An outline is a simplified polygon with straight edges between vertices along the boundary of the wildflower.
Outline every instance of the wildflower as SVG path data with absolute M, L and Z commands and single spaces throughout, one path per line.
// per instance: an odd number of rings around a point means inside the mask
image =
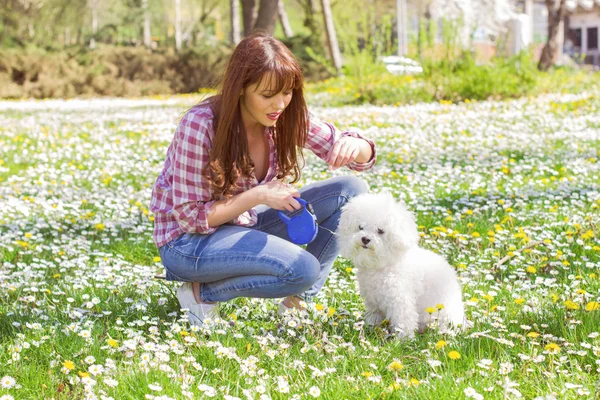
M 459 352 L 453 350 L 448 353 L 448 357 L 453 360 L 456 360 L 461 358 L 461 356 Z
M 436 349 L 440 349 L 447 345 L 447 343 L 443 340 L 441 340 L 437 342 L 435 346 Z
M 534 274 L 538 271 L 537 270 L 536 268 L 532 266 L 528 266 L 526 269 L 526 272 L 533 274 Z
M 63 364 L 64 368 L 68 369 L 69 370 L 73 370 L 75 367 L 74 363 L 71 361 L 65 361 Z
M 560 346 L 555 343 L 549 343 L 543 348 L 546 350 L 550 353 L 553 354 L 557 354 L 559 353 L 561 349 Z
M 532 332 L 534 331 L 527 333 L 527 337 L 534 338 L 536 338 L 540 336 L 540 334 L 536 332 Z
M 518 298 L 514 300 L 515 303 L 519 305 L 523 304 L 525 301 L 525 299 L 523 298 Z
M 578 304 L 570 300 L 566 300 L 564 303 L 565 307 L 570 310 L 576 310 L 580 308 Z
M 4 389 L 10 389 L 15 386 L 16 382 L 16 381 L 13 377 L 9 376 L 5 376 L 0 379 L 0 387 Z
M 161 391 L 164 389 L 161 386 L 156 383 L 153 383 L 148 385 L 149 389 L 153 390 L 154 391 Z
M 316 398 L 319 397 L 321 393 L 319 388 L 315 386 L 313 386 L 309 389 L 309 393 L 312 397 Z
M 425 309 L 426 312 L 430 314 L 434 313 L 437 310 L 433 307 L 429 307 Z
M 118 347 L 118 341 L 114 339 L 110 338 L 107 340 L 107 344 L 112 347 L 114 348 Z
M 399 371 L 405 367 L 397 361 L 394 361 L 388 365 L 387 369 L 391 371 Z
M 588 311 L 593 311 L 600 310 L 600 303 L 592 301 L 592 302 L 587 303 L 585 308 L 587 312 Z

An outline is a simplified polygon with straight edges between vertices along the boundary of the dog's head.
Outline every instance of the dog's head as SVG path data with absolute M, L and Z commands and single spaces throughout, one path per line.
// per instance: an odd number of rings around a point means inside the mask
M 368 194 L 360 195 L 350 200 L 348 204 L 343 207 L 339 225 L 337 232 L 339 236 L 340 252 L 343 257 L 351 259 L 358 268 L 375 267 L 392 262 L 406 250 L 417 245 L 419 240 L 419 235 L 413 214 L 407 210 L 404 205 L 396 201 L 390 193 Z

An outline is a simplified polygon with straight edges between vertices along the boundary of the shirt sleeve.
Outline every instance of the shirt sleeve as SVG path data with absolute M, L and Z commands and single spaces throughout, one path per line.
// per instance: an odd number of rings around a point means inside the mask
M 215 231 L 217 227 L 209 227 L 207 216 L 210 208 L 213 203 L 211 185 L 202 175 L 202 170 L 210 162 L 210 142 L 209 134 L 212 124 L 212 120 L 197 115 L 192 112 L 188 112 L 177 127 L 174 137 L 173 178 L 172 190 L 173 200 L 173 214 L 179 225 L 185 232 L 210 234 Z
M 372 155 L 370 160 L 364 163 L 354 161 L 346 165 L 348 168 L 355 171 L 363 171 L 371 169 L 374 165 L 376 161 L 376 151 L 374 141 L 356 132 L 341 132 L 332 124 L 326 122 L 322 122 L 311 114 L 309 117 L 310 121 L 310 126 L 306 143 L 305 148 L 309 149 L 315 153 L 322 160 L 327 161 L 329 154 L 333 147 L 334 143 L 342 137 L 347 136 L 363 139 L 367 141 L 371 147 L 372 151 Z

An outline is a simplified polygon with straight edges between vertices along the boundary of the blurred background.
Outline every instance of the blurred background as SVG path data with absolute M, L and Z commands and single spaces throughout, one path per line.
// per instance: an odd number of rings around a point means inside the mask
M 312 101 L 329 105 L 360 104 L 364 103 L 393 105 L 422 101 L 451 101 L 510 98 L 549 92 L 576 92 L 598 83 L 600 10 L 600 0 L 189 0 L 0 0 L 0 98 L 63 98 L 101 96 L 137 97 L 210 92 L 217 81 L 229 54 L 240 39 L 258 29 L 272 33 L 291 49 L 302 64 Z

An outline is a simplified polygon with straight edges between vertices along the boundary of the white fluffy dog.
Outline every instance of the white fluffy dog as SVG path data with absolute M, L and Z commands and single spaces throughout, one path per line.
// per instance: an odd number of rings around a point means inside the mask
M 389 320 L 391 328 L 396 331 L 399 337 L 413 338 L 416 330 L 423 332 L 433 321 L 443 333 L 452 326 L 465 327 L 465 317 L 461 289 L 454 270 L 442 256 L 418 246 L 419 236 L 414 216 L 389 193 L 359 195 L 354 198 L 343 208 L 337 233 L 342 256 L 351 260 L 356 267 L 360 293 L 364 300 L 366 309 L 365 322 L 370 325 L 378 325 L 385 319 Z

